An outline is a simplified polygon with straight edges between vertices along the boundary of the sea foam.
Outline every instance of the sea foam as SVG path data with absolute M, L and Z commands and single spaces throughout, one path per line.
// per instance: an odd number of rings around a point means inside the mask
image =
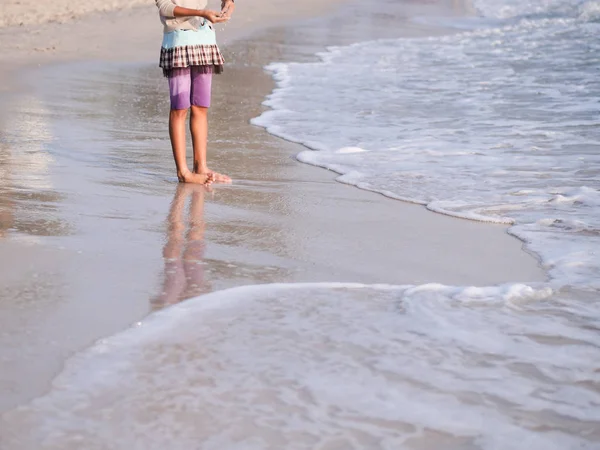
M 502 449 L 519 447 L 552 449 L 593 448 L 600 420 L 595 361 L 600 359 L 599 333 L 580 325 L 591 323 L 585 313 L 575 313 L 579 321 L 572 321 L 576 305 L 539 286 L 509 285 L 490 288 L 436 286 L 373 286 L 333 283 L 241 287 L 204 296 L 159 312 L 129 330 L 106 339 L 71 360 L 47 395 L 3 416 L 0 427 L 4 450 L 37 448 L 62 449 L 78 448 L 161 449 L 379 448 L 383 449 L 462 448 Z

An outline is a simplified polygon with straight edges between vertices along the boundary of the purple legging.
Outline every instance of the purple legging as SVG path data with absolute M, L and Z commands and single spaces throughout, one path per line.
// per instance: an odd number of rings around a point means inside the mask
M 201 68 L 194 66 L 185 68 L 173 69 L 171 74 L 168 79 L 170 92 L 171 109 L 176 110 L 180 110 L 189 109 L 191 105 L 210 108 L 211 97 L 212 73 L 204 73 Z

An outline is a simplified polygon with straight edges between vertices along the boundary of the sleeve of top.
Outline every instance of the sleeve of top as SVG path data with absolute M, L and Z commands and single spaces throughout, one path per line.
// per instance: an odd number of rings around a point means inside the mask
M 173 0 L 155 0 L 156 6 L 158 7 L 160 15 L 166 17 L 174 17 L 174 10 L 176 6 L 172 1 Z

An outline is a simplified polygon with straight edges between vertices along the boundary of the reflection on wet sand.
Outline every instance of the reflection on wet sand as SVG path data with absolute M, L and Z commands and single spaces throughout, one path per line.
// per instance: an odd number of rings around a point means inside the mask
M 3 238 L 7 236 L 8 232 L 14 225 L 14 201 L 11 196 L 7 195 L 8 187 L 11 183 L 10 176 L 11 176 L 9 152 L 10 150 L 8 146 L 0 141 L 0 238 Z
M 0 238 L 7 237 L 11 231 L 30 236 L 55 236 L 69 234 L 69 226 L 56 216 L 63 195 L 56 191 L 51 175 L 51 170 L 54 160 L 48 148 L 53 139 L 50 124 L 52 114 L 42 102 L 34 96 L 25 96 L 13 103 L 8 99 L 2 99 L 5 104 L 4 110 L 0 112 Z
M 204 263 L 203 259 L 205 246 L 204 235 L 205 231 L 204 210 L 204 196 L 207 189 L 203 186 L 179 184 L 172 201 L 167 221 L 167 233 L 165 245 L 163 249 L 164 267 L 164 275 L 161 293 L 150 300 L 154 310 L 203 294 L 209 290 L 204 280 Z M 184 218 L 187 198 L 191 198 L 187 222 Z

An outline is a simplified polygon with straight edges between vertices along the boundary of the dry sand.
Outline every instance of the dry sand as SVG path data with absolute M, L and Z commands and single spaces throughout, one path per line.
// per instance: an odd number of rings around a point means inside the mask
M 125 2 L 121 0 L 89 0 L 83 1 L 61 0 L 5 0 L 0 7 L 0 27 L 10 27 L 32 25 L 50 22 L 66 23 L 88 13 L 95 12 L 105 12 L 117 10 L 121 10 L 141 5 L 150 5 L 153 3 L 148 0 L 129 0 Z
M 274 85 L 260 67 L 271 60 L 294 55 L 280 53 L 290 36 L 279 28 L 248 40 L 233 42 L 233 38 L 286 20 L 323 12 L 323 1 L 290 1 L 240 2 L 235 18 L 224 32 L 232 65 L 216 85 L 211 119 L 215 168 L 228 171 L 239 183 L 231 188 L 219 190 L 206 198 L 205 292 L 244 284 L 304 281 L 348 281 L 392 284 L 439 282 L 454 284 L 491 284 L 517 280 L 532 281 L 545 278 L 534 258 L 522 251 L 520 242 L 506 234 L 506 228 L 453 219 L 335 182 L 332 173 L 297 163 L 292 157 L 300 148 L 275 138 L 247 122 L 262 111 L 261 101 Z M 128 186 L 102 187 L 68 168 L 50 166 L 40 169 L 36 184 L 18 174 L 34 161 L 18 144 L 2 138 L 13 133 L 14 122 L 8 116 L 28 113 L 41 121 L 24 131 L 23 137 L 46 122 L 49 135 L 57 132 L 59 121 L 106 123 L 93 115 L 69 116 L 69 104 L 62 110 L 26 109 L 18 92 L 12 94 L 13 104 L 2 99 L 4 114 L 0 119 L 0 162 L 13 178 L 3 177 L 0 187 L 0 226 L 7 236 L 0 240 L 0 360 L 4 368 L 0 376 L 0 412 L 43 393 L 68 356 L 100 338 L 118 331 L 146 315 L 167 273 L 163 270 L 161 254 L 170 229 L 169 203 L 178 196 L 175 183 L 156 188 L 152 195 L 134 190 L 128 192 L 121 218 L 113 194 Z M 68 24 L 50 23 L 1 32 L 21 38 L 7 41 L 0 62 L 1 67 L 20 67 L 77 59 L 155 61 L 160 32 L 155 9 L 152 5 L 109 13 L 88 15 Z M 75 213 L 63 222 L 24 220 L 45 202 Z M 40 198 L 32 202 L 44 177 L 55 180 L 51 200 Z M 159 121 L 164 112 L 152 102 L 147 122 Z M 115 79 L 99 77 L 99 85 L 108 86 Z M 100 105 L 99 116 L 117 113 Z M 125 27 L 132 16 L 138 20 L 136 28 Z M 87 226 L 79 216 L 95 218 Z M 43 146 L 34 153 L 38 165 Z M 72 199 L 77 191 L 81 204 Z M 56 241 L 67 244 L 57 248 Z

